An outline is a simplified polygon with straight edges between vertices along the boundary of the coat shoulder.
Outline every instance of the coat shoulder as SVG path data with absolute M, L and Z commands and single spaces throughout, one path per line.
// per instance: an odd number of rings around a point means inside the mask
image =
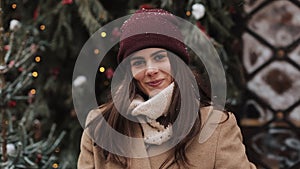
M 85 126 L 86 127 L 90 124 L 96 119 L 103 116 L 102 115 L 103 111 L 107 108 L 106 107 L 105 105 L 102 105 L 98 107 L 89 111 L 89 112 L 86 119 Z
M 226 121 L 230 118 L 234 118 L 235 120 L 233 113 L 222 110 L 213 109 L 215 108 L 212 106 L 208 106 L 200 108 L 201 120 L 201 125 L 202 127 L 209 122 L 211 123 L 214 122 L 221 123 Z

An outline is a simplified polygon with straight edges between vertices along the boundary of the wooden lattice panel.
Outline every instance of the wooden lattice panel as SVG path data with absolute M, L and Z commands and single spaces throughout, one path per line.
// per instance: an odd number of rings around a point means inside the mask
M 249 156 L 257 165 L 259 169 L 300 169 L 300 65 L 300 0 L 246 0 L 244 8 L 245 31 L 242 35 L 243 47 L 242 61 L 244 66 L 247 83 L 247 89 L 246 93 L 248 97 L 245 101 L 241 123 L 244 132 L 245 142 L 249 150 Z

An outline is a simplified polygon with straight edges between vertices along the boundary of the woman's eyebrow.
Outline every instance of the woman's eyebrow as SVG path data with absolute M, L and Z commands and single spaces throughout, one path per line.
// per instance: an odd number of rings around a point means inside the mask
M 143 57 L 139 56 L 132 56 L 130 59 L 130 61 L 134 60 L 145 59 Z
M 130 60 L 143 59 L 144 59 L 144 57 L 136 55 L 133 55 L 130 59 Z M 160 50 L 158 51 L 157 51 L 151 54 L 150 57 L 152 57 L 158 54 L 158 53 L 167 52 L 166 50 Z
M 157 51 L 151 54 L 150 56 L 152 57 L 159 53 L 166 52 L 168 51 L 164 50 L 160 50 L 158 51 Z

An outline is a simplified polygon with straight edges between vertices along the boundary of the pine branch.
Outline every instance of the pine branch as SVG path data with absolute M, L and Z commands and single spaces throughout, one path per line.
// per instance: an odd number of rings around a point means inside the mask
M 4 51 L 3 38 L 4 34 L 3 19 L 3 15 L 2 2 L 3 4 L 2 0 L 0 0 L 0 66 L 1 66 L 4 65 L 5 65 L 4 58 L 4 54 L 5 56 Z M 0 71 L 1 71 L 1 67 L 0 67 Z
M 214 28 L 218 30 L 221 35 L 225 37 L 225 38 L 230 36 L 231 35 L 230 31 L 219 22 L 208 10 L 207 12 L 208 20 L 212 25 Z
M 91 35 L 101 27 L 101 25 L 98 21 L 93 15 L 93 13 L 90 8 L 91 3 L 96 4 L 95 7 L 98 7 L 97 11 L 101 11 L 101 13 L 99 14 L 103 19 L 105 22 L 107 19 L 107 13 L 102 6 L 102 5 L 94 0 L 92 2 L 88 0 L 77 0 L 75 1 L 79 8 L 78 9 L 79 14 L 84 24 L 88 30 L 90 34 Z
M 10 47 L 6 53 L 4 59 L 4 63 L 7 63 L 11 56 L 12 52 L 12 48 Z M 13 46 L 14 40 L 14 32 L 11 32 L 10 36 L 9 40 L 10 38 L 9 42 L 9 46 Z
M 2 3 L 4 3 L 0 0 L 0 93 L 2 92 L 2 88 L 6 85 L 4 75 L 2 71 L 6 68 L 4 59 L 5 55 L 4 53 L 3 38 L 4 29 L 3 26 L 3 16 Z M 4 107 L 4 105 L 0 105 L 0 112 L 2 116 L 2 120 L 1 124 L 2 128 L 1 130 L 2 134 L 2 158 L 3 162 L 7 162 L 8 161 L 7 150 L 7 122 L 6 113 Z

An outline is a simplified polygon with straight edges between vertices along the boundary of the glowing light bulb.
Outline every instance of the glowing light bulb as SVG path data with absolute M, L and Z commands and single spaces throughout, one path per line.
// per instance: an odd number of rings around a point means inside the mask
M 41 26 L 40 24 L 40 30 L 44 31 L 46 27 L 43 23 Z
M 56 153 L 60 152 L 60 148 L 58 146 L 55 150 Z
M 36 56 L 35 59 L 36 62 L 40 62 L 41 61 L 41 57 L 40 56 Z
M 186 15 L 189 16 L 191 15 L 191 12 L 190 11 L 186 11 Z
M 107 33 L 106 35 L 106 32 L 101 32 L 101 37 L 104 37 L 102 38 L 106 37 Z
M 33 73 L 32 71 L 32 76 L 34 77 L 38 77 L 38 72 L 34 71 Z
M 99 70 L 101 73 L 105 72 L 105 68 L 104 67 L 100 67 Z
M 36 94 L 36 90 L 35 89 L 31 89 L 30 92 L 30 94 L 35 95 Z
M 53 168 L 57 169 L 59 165 L 57 163 L 53 163 L 52 166 Z
M 17 4 L 15 3 L 14 3 L 11 5 L 12 9 L 16 9 L 17 8 Z
M 100 53 L 100 50 L 99 49 L 95 49 L 94 52 L 96 55 Z

